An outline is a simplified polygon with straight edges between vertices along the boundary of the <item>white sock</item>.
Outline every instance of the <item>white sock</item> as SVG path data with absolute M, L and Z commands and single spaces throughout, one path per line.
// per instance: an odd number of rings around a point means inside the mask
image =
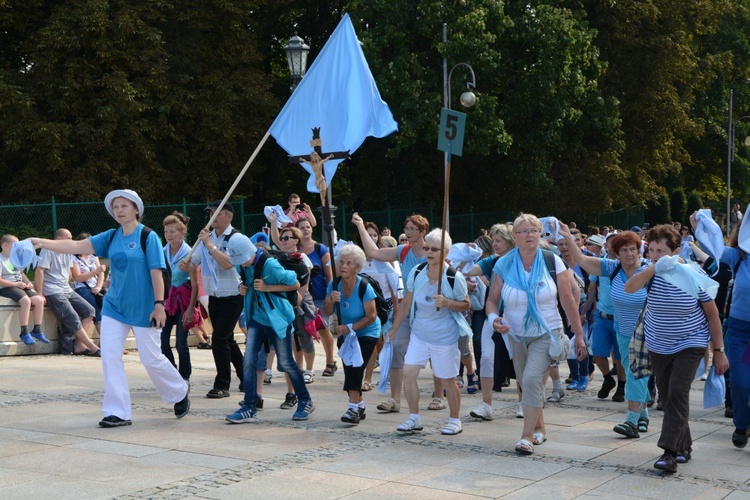
M 348 405 L 348 409 L 355 410 L 355 412 L 358 408 L 357 403 L 349 403 Z
M 454 423 L 460 425 L 461 423 L 460 419 L 458 418 L 448 418 L 448 423 Z
M 410 418 L 416 422 L 421 422 L 421 418 L 419 414 L 410 414 Z
M 313 371 L 311 370 L 305 370 L 305 374 L 307 374 L 312 375 L 313 373 Z
M 362 401 L 358 403 L 357 406 L 360 409 L 365 409 L 365 403 Z

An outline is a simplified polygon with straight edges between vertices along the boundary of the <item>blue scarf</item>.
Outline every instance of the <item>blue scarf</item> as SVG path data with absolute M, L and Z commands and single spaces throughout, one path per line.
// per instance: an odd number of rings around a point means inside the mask
M 545 283 L 543 273 L 548 273 L 543 257 L 542 250 L 538 249 L 527 279 L 518 247 L 514 249 L 499 259 L 494 269 L 506 284 L 513 288 L 524 291 L 527 296 L 527 308 L 524 320 L 524 330 L 539 330 L 551 334 L 551 332 L 540 313 L 536 300 L 536 294 L 537 284 Z

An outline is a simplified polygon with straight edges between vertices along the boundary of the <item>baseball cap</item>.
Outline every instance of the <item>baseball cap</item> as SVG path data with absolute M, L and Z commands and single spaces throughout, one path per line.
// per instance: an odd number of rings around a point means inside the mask
M 255 254 L 257 250 L 248 237 L 242 234 L 235 234 L 227 241 L 227 253 L 229 261 L 233 265 L 242 265 L 248 262 Z
M 256 245 L 260 242 L 267 244 L 269 243 L 269 239 L 267 235 L 262 231 L 259 231 L 250 237 L 250 241 L 255 245 Z
M 216 210 L 221 204 L 221 200 L 216 200 L 214 201 L 209 203 L 205 208 L 205 210 Z M 222 209 L 232 213 L 234 212 L 233 206 L 231 202 L 227 202 L 223 205 Z
M 630 228 L 630 231 L 639 233 L 641 231 L 641 227 L 637 226 L 634 226 Z

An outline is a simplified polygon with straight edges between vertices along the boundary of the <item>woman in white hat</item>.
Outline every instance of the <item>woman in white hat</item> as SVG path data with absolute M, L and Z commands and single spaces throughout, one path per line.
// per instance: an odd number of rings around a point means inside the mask
M 110 260 L 111 285 L 104 301 L 102 312 L 101 350 L 105 387 L 102 409 L 104 416 L 99 425 L 103 427 L 115 427 L 131 425 L 131 401 L 122 356 L 123 348 L 130 329 L 134 332 L 141 360 L 164 403 L 173 404 L 176 417 L 183 418 L 189 411 L 189 386 L 176 369 L 161 352 L 160 331 L 165 322 L 163 270 L 166 266 L 163 251 L 157 234 L 139 222 L 144 212 L 143 202 L 135 191 L 124 189 L 110 192 L 105 199 L 105 208 L 121 226 L 82 240 L 54 240 L 31 238 L 35 247 L 68 254 L 94 254 Z

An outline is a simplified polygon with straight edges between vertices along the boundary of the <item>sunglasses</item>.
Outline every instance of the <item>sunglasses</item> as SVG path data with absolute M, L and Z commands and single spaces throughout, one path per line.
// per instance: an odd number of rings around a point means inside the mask
M 283 236 L 279 238 L 281 241 L 285 241 L 285 242 L 291 239 L 297 239 L 293 236 Z
M 438 247 L 430 247 L 424 246 L 422 248 L 424 252 L 430 252 L 430 251 L 434 253 L 440 252 L 441 249 Z

